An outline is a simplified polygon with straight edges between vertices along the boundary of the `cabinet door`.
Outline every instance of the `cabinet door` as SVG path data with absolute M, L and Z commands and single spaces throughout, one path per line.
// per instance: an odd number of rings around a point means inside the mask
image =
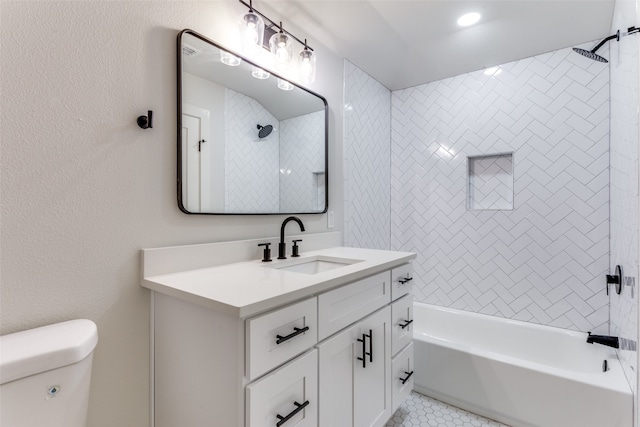
M 319 354 L 319 425 L 325 427 L 346 427 L 353 426 L 353 404 L 354 382 L 353 374 L 357 355 L 361 347 L 356 345 L 359 330 L 356 325 L 337 334 L 318 346 Z
M 359 323 L 359 332 L 365 343 L 357 342 L 363 347 L 357 352 L 359 358 L 364 350 L 364 361 L 356 359 L 354 374 L 354 427 L 373 427 L 384 426 L 392 415 L 391 388 L 389 382 L 389 377 L 391 357 L 390 307 L 386 307 Z
M 318 427 L 317 368 L 317 350 L 314 350 L 288 363 L 265 377 L 250 384 L 246 388 L 246 427 L 278 426 L 289 427 Z
M 319 352 L 319 392 L 320 406 L 319 425 L 323 427 L 382 427 L 391 416 L 391 390 L 389 382 L 390 362 L 390 307 L 385 307 L 347 329 L 337 334 L 318 346 Z

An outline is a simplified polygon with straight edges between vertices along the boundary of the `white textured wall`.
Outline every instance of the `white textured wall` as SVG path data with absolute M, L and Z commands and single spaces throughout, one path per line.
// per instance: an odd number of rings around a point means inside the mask
M 607 65 L 589 60 L 566 49 L 502 65 L 500 74 L 487 75 L 479 71 L 392 93 L 392 249 L 416 251 L 414 298 L 419 301 L 487 314 L 576 330 L 606 332 L 609 313 L 602 279 L 608 269 L 609 203 L 609 75 Z M 467 157 L 513 152 L 514 210 L 467 210 Z
M 190 28 L 234 48 L 237 17 L 246 9 L 235 0 L 194 2 L 106 1 L 3 1 L 0 7 L 1 107 L 0 227 L 1 243 L 0 333 L 4 334 L 73 318 L 90 318 L 98 324 L 100 339 L 95 356 L 89 418 L 89 427 L 116 426 L 147 427 L 149 416 L 149 292 L 140 287 L 140 248 L 276 236 L 283 216 L 187 216 L 178 210 L 176 200 L 176 35 L 181 29 Z M 342 60 L 315 42 L 312 46 L 319 51 L 318 78 L 310 89 L 325 96 L 330 105 L 331 209 L 335 211 L 338 231 L 342 224 Z M 326 215 L 306 215 L 301 217 L 310 233 L 326 230 Z M 154 129 L 141 130 L 135 120 L 149 109 L 154 111 Z M 284 18 L 285 24 L 296 33 L 305 34 Z M 269 15 L 268 3 L 261 8 Z
M 638 110 L 640 106 L 639 91 L 640 66 L 638 62 L 640 43 L 636 34 L 610 44 L 609 58 L 611 78 L 611 167 L 610 171 L 611 191 L 611 238 L 610 271 L 614 271 L 615 266 L 619 264 L 623 267 L 624 282 L 630 286 L 624 286 L 621 295 L 611 292 L 611 334 L 638 342 L 638 229 L 639 223 L 638 208 L 639 200 L 638 196 L 639 184 L 638 169 L 639 123 Z M 612 34 L 619 29 L 623 30 L 640 22 L 640 15 L 637 9 L 640 4 L 638 0 L 617 0 L 612 25 Z M 637 393 L 638 369 L 638 352 L 622 348 L 618 353 L 631 387 Z
M 391 135 L 391 91 L 351 63 L 345 60 L 344 129 L 345 183 L 345 229 L 344 236 L 345 244 L 351 246 L 378 249 L 389 249 L 390 245 L 391 159 L 390 139 Z M 400 169 L 393 173 L 404 173 Z

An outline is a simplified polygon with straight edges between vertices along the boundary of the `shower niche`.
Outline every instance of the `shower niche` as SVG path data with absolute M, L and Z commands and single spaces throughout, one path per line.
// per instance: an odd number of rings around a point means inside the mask
M 468 167 L 467 172 L 467 208 L 470 210 L 513 210 L 514 189 L 513 166 L 513 153 L 501 153 L 492 155 L 472 156 L 467 158 Z

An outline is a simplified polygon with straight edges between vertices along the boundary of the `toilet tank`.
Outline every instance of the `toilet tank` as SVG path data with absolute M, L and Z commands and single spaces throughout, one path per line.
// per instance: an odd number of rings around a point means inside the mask
M 0 427 L 32 427 L 36 426 L 57 427 L 85 427 L 88 407 L 93 351 L 98 341 L 97 327 L 91 320 L 79 319 L 46 326 L 0 337 Z

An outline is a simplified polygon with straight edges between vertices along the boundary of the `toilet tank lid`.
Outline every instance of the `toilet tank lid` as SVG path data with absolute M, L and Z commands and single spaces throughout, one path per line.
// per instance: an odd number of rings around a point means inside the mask
M 6 335 L 0 337 L 0 384 L 2 384 L 32 375 L 69 365 L 80 361 L 92 353 L 98 341 L 97 327 L 94 322 L 86 319 L 77 319 Z

